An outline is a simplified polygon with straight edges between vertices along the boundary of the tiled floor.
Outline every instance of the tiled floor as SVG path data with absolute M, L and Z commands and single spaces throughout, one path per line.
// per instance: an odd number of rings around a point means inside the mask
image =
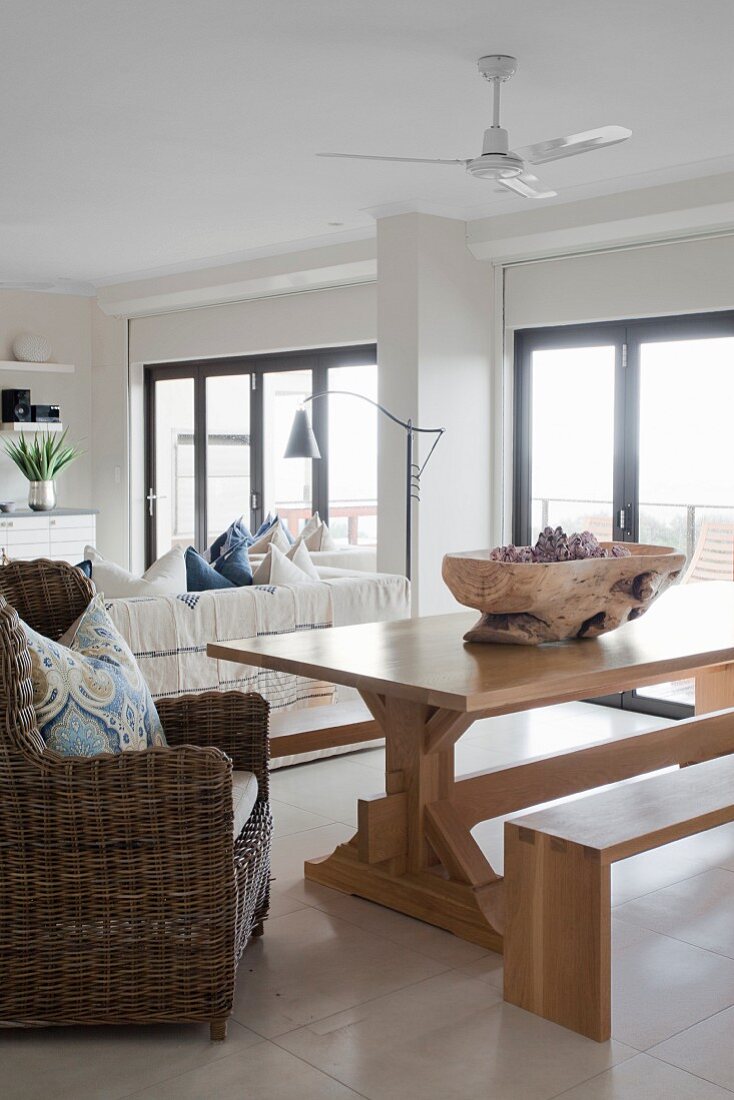
M 273 774 L 275 824 L 273 909 L 263 938 L 252 945 L 240 964 L 237 999 L 228 1041 L 211 1045 L 205 1026 L 0 1032 L 0 1097 L 4 1100 L 121 1100 L 128 1097 L 162 1100 L 338 1100 L 360 1096 L 376 1100 L 538 1100 L 717 1100 L 734 1095 L 734 828 L 729 825 L 618 865 L 614 871 L 614 1040 L 601 1046 L 501 1002 L 502 958 L 441 931 L 369 903 L 303 883 L 303 858 L 325 853 L 353 832 L 356 797 L 381 790 L 382 750 L 376 749 Z M 476 724 L 459 745 L 459 771 L 469 772 L 609 736 L 611 730 L 650 728 L 656 720 L 579 703 Z M 474 832 L 494 863 L 501 864 L 501 822 L 487 822 Z

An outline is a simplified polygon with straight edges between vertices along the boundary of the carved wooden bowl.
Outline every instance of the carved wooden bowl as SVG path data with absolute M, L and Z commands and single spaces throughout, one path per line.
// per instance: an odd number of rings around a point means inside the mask
M 657 597 L 677 579 L 686 556 L 669 547 L 630 543 L 624 543 L 631 556 L 615 558 L 599 558 L 547 563 L 511 563 L 491 560 L 488 550 L 448 554 L 444 556 L 442 570 L 443 579 L 458 602 L 482 612 L 479 622 L 464 636 L 466 642 L 506 643 L 532 645 L 575 638 L 594 638 L 644 614 Z

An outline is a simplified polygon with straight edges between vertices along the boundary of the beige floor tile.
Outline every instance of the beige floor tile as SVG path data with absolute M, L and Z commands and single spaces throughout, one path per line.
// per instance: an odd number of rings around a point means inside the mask
M 729 1008 L 672 1037 L 649 1052 L 657 1058 L 714 1082 L 734 1092 L 734 1008 Z
M 205 1068 L 192 1071 L 165 1083 L 135 1094 L 131 1100 L 354 1100 L 357 1094 L 347 1087 L 269 1042 L 264 1042 L 251 1053 L 232 1056 Z
M 362 750 L 348 754 L 343 758 L 350 762 L 357 765 L 370 767 L 383 773 L 385 772 L 385 751 L 384 747 L 375 747 L 377 748 Z
M 452 967 L 461 968 L 462 964 L 481 959 L 488 954 L 486 949 L 462 939 L 444 930 L 366 900 L 321 887 L 318 892 L 310 893 L 311 903 L 320 909 L 368 931 L 384 937 L 394 943 L 402 945 Z
M 239 969 L 234 1018 L 263 1036 L 269 1038 L 423 980 L 446 969 L 443 964 L 324 912 L 309 908 L 267 922 L 265 935 L 250 945 Z
M 715 868 L 623 905 L 615 910 L 615 914 L 624 920 L 724 955 L 734 958 L 734 872 Z
M 329 825 L 283 837 L 277 838 L 273 841 L 271 866 L 275 889 L 298 897 L 302 895 L 304 880 L 304 860 L 330 854 L 338 844 L 348 841 L 354 834 L 354 827 L 339 823 Z
M 640 1054 L 559 1095 L 558 1100 L 726 1100 L 732 1096 L 730 1092 L 690 1074 L 674 1068 L 644 1054 Z
M 491 952 L 481 958 L 461 965 L 457 968 L 462 974 L 487 983 L 501 992 L 503 987 L 503 958 L 495 952 Z
M 67 1028 L 0 1031 L 0 1096 L 5 1100 L 118 1100 L 141 1088 L 158 1087 L 160 1082 L 201 1067 L 207 1072 L 214 1061 L 243 1053 L 254 1045 L 263 1046 L 262 1037 L 231 1020 L 228 1039 L 224 1042 L 210 1042 L 208 1025 L 152 1025 L 147 1027 Z
M 615 911 L 611 923 L 612 945 L 612 952 L 617 953 L 649 937 L 649 930 L 634 924 L 618 919 Z
M 616 1039 L 640 1050 L 645 1050 L 734 1003 L 734 961 L 650 931 L 643 939 L 616 953 L 612 968 L 613 1002 L 613 1034 Z
M 326 760 L 287 768 L 274 772 L 271 776 L 271 792 L 274 799 L 328 819 L 356 826 L 356 807 L 358 798 L 384 791 L 384 777 L 374 771 L 353 763 L 348 758 L 333 758 Z
M 307 903 L 287 893 L 280 891 L 273 885 L 270 892 L 270 902 L 268 919 L 284 916 L 307 907 Z
M 293 834 L 333 823 L 333 819 L 307 811 L 272 798 L 270 803 L 274 822 L 274 837 L 288 836 Z
M 712 829 L 677 842 L 673 846 L 682 854 L 699 861 L 708 868 L 718 866 L 734 871 L 734 822 Z
M 631 734 L 643 730 L 657 728 L 670 723 L 663 719 L 584 703 L 545 708 L 525 713 L 481 720 L 473 725 L 463 739 L 486 748 L 499 755 L 503 764 L 562 751 L 607 739 L 623 730 Z
M 453 971 L 280 1037 L 276 1042 L 373 1100 L 395 1100 L 402 1097 L 440 1100 L 544 1100 L 634 1054 L 630 1049 L 616 1043 L 598 1044 L 501 1002 L 497 989 Z
M 615 908 L 629 901 L 699 874 L 703 868 L 700 861 L 683 854 L 673 844 L 649 851 L 614 864 L 612 868 L 612 904 Z

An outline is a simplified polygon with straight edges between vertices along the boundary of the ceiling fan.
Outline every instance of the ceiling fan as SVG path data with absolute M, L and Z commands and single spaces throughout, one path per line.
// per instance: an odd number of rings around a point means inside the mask
M 319 157 L 333 157 L 350 159 L 464 166 L 468 173 L 479 178 L 492 180 L 504 188 L 528 198 L 537 199 L 552 197 L 558 193 L 544 187 L 533 173 L 527 170 L 527 164 L 541 164 L 591 151 L 627 140 L 631 135 L 631 130 L 620 126 L 608 126 L 552 139 L 510 151 L 507 131 L 500 126 L 500 86 L 514 75 L 518 66 L 517 59 L 508 55 L 496 54 L 482 57 L 477 61 L 479 72 L 493 87 L 493 119 L 491 127 L 485 130 L 482 154 L 478 157 L 466 160 L 384 156 L 343 153 L 319 153 Z

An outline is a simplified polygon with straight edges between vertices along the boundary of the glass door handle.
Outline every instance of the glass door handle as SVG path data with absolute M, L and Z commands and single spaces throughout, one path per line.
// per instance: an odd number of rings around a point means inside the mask
M 624 534 L 628 535 L 632 533 L 628 525 L 629 518 L 632 513 L 632 504 L 626 504 L 625 506 L 619 509 L 617 514 L 618 526 Z
M 154 492 L 151 486 L 145 499 L 146 499 L 148 503 L 148 513 L 151 518 L 154 513 L 153 502 L 157 499 L 157 495 Z

